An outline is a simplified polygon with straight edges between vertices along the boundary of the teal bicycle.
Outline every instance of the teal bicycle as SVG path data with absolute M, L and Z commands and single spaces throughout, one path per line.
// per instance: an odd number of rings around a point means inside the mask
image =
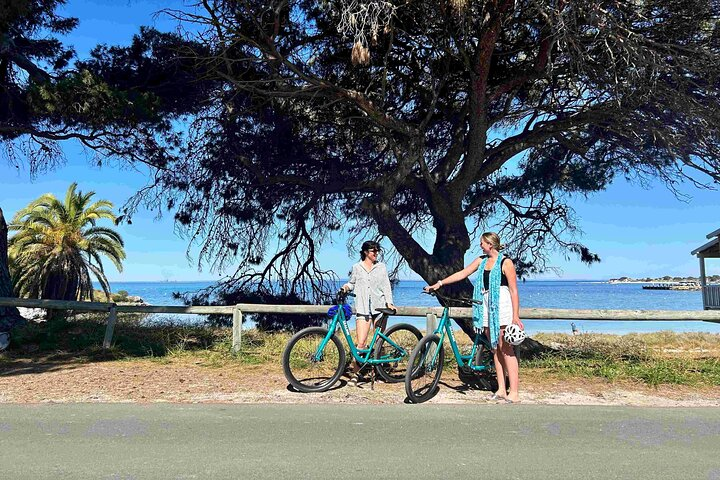
M 408 399 L 414 403 L 422 403 L 433 397 L 437 392 L 440 379 L 443 371 L 445 359 L 444 341 L 447 336 L 458 367 L 458 372 L 460 380 L 472 387 L 485 389 L 494 391 L 497 387 L 492 350 L 489 341 L 481 330 L 477 329 L 471 350 L 468 354 L 462 353 L 457 344 L 451 326 L 451 320 L 449 316 L 449 307 L 445 307 L 436 329 L 422 338 L 411 353 L 405 379 L 405 386 Z M 444 298 L 433 291 L 432 295 Z
M 387 383 L 396 383 L 404 381 L 410 354 L 422 335 L 417 328 L 409 324 L 400 323 L 392 326 L 385 331 L 384 326 L 388 315 L 395 312 L 388 309 L 375 309 L 385 315 L 377 323 L 368 348 L 358 349 L 353 341 L 348 324 L 352 312 L 346 302 L 347 297 L 353 295 L 341 291 L 336 295 L 335 306 L 331 310 L 333 316 L 327 327 L 308 327 L 295 334 L 287 344 L 282 357 L 282 363 L 285 376 L 292 387 L 301 392 L 323 392 L 331 388 L 340 378 L 347 368 L 346 351 L 336 333 L 339 327 L 350 349 L 350 354 L 361 367 L 369 366 L 374 367 L 371 371 L 373 382 L 375 372 Z

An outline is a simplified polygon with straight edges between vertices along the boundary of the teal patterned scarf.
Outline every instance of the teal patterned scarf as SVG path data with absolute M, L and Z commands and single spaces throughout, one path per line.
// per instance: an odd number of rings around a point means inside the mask
M 490 272 L 489 279 L 489 304 L 488 321 L 491 347 L 495 349 L 497 345 L 500 331 L 499 322 L 499 303 L 501 280 L 501 266 L 503 257 L 502 253 L 499 253 L 496 262 Z M 480 301 L 473 304 L 473 322 L 475 327 L 479 329 L 483 329 L 483 314 L 484 307 L 482 302 L 483 298 L 483 291 L 486 290 L 484 283 L 484 272 L 488 257 L 481 262 L 478 272 L 478 277 L 475 283 L 473 298 Z

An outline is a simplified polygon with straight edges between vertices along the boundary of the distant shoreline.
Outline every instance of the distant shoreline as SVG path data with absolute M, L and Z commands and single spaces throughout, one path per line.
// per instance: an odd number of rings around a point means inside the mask
M 609 279 L 606 283 L 613 284 L 666 284 L 689 283 L 693 283 L 700 284 L 701 280 L 699 277 L 677 277 L 665 276 L 658 278 L 649 278 L 639 279 L 628 277 L 624 277 Z M 706 281 L 709 283 L 720 283 L 720 275 L 706 276 Z
M 610 279 L 612 280 L 607 280 L 606 283 L 613 284 L 636 284 L 659 283 L 675 283 L 671 281 L 655 280 L 647 280 L 649 281 L 642 280 L 638 280 L 622 281 L 615 279 Z

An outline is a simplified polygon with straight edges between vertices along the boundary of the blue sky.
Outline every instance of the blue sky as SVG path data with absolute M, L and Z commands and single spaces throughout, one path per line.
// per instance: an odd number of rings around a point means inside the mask
M 716 191 L 701 191 L 687 184 L 679 189 L 691 198 L 681 202 L 661 184 L 653 183 L 644 188 L 619 180 L 607 190 L 587 199 L 579 198 L 571 202 L 584 233 L 580 239 L 602 257 L 602 263 L 588 267 L 573 258 L 568 261 L 560 255 L 553 255 L 552 264 L 562 270 L 560 277 L 551 272 L 539 278 L 600 279 L 623 276 L 637 277 L 671 275 L 699 275 L 698 261 L 689 252 L 704 243 L 706 234 L 720 228 L 720 194 Z M 0 160 L 0 205 L 8 218 L 40 194 L 51 192 L 61 197 L 71 182 L 77 181 L 82 191 L 97 191 L 98 197 L 110 199 L 119 207 L 146 182 L 142 172 L 108 166 L 100 168 L 90 165 L 86 154 L 76 145 L 69 143 L 65 145 L 66 165 L 32 180 L 25 166 L 16 167 Z M 126 243 L 127 259 L 123 273 L 119 273 L 107 262 L 108 277 L 113 281 L 178 280 L 212 280 L 220 277 L 206 268 L 199 272 L 196 263 L 197 248 L 190 246 L 190 258 L 186 254 L 189 244 L 175 229 L 171 215 L 157 219 L 157 212 L 142 211 L 133 218 L 133 224 L 118 227 Z M 152 15 L 159 10 L 180 2 L 148 0 L 142 1 L 70 0 L 61 13 L 80 18 L 80 26 L 64 40 L 74 46 L 81 58 L 98 43 L 127 44 L 141 25 L 153 25 L 162 30 L 172 30 L 177 25 L 170 18 Z M 319 256 L 323 266 L 344 273 L 354 258 L 349 258 L 344 238 L 339 238 L 332 244 L 326 245 Z M 708 274 L 720 274 L 720 263 L 708 262 Z M 476 248 L 468 254 L 468 262 L 480 251 Z M 407 278 L 418 278 L 411 272 L 406 273 Z

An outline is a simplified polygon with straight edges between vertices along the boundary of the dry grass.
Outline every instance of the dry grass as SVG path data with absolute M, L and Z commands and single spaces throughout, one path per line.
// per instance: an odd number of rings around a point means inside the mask
M 113 346 L 108 353 L 100 348 L 104 334 L 104 318 L 84 316 L 70 321 L 53 324 L 34 324 L 13 333 L 13 343 L 9 351 L 0 353 L 0 364 L 19 359 L 38 361 L 70 358 L 76 362 L 117 360 L 132 361 L 146 359 L 159 363 L 189 363 L 211 368 L 249 366 L 278 366 L 285 346 L 291 335 L 287 333 L 266 333 L 253 329 L 244 331 L 241 351 L 231 352 L 231 330 L 176 324 L 149 327 L 142 326 L 137 318 L 124 318 L 117 326 Z M 550 379 L 599 379 L 613 383 L 636 382 L 649 386 L 667 385 L 720 386 L 720 335 L 709 334 L 660 332 L 649 334 L 614 335 L 586 334 L 575 336 L 560 334 L 537 334 L 534 339 L 554 349 L 536 359 L 522 359 L 523 376 Z M 454 357 L 446 341 L 446 357 L 449 368 L 454 368 Z M 469 340 L 463 335 L 457 335 L 461 348 L 469 346 Z
M 537 341 L 555 347 L 554 351 L 543 355 L 539 358 L 525 362 L 524 366 L 549 372 L 561 377 L 598 377 L 612 381 L 638 381 L 648 385 L 673 384 L 695 386 L 720 386 L 720 335 L 691 333 L 658 332 L 649 334 L 612 335 L 586 334 L 576 336 L 543 334 L 535 336 Z

